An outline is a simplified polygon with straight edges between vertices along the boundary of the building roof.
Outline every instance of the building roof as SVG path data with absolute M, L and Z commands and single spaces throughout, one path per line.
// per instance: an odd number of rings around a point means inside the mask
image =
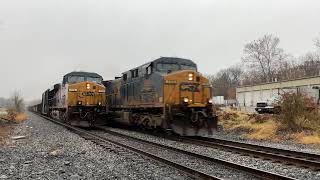
M 309 86 L 320 85 L 320 76 L 313 76 L 311 77 L 307 77 L 290 80 L 280 81 L 276 82 L 264 83 L 253 85 L 241 86 L 237 87 L 237 92 L 255 91 L 260 90 L 273 89 L 277 89 L 294 88 L 304 86 Z

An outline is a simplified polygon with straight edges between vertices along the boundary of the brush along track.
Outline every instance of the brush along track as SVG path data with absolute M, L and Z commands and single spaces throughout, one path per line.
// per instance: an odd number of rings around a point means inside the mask
M 172 137 L 167 137 L 168 139 L 178 141 L 204 146 L 214 148 L 218 148 L 251 156 L 257 158 L 261 158 L 265 160 L 269 160 L 275 162 L 279 162 L 288 165 L 294 165 L 300 167 L 309 168 L 313 170 L 320 170 L 320 155 L 301 152 L 289 150 L 275 148 L 245 143 L 232 141 L 213 138 L 198 138 L 200 137 L 194 138 L 174 137 L 170 136 Z
M 121 137 L 124 139 L 128 139 L 141 143 L 153 146 L 158 148 L 159 149 L 167 150 L 180 154 L 184 154 L 185 157 L 189 156 L 195 158 L 196 158 L 204 162 L 209 162 L 225 166 L 229 168 L 230 168 L 242 171 L 247 174 L 250 174 L 258 177 L 264 179 L 293 179 L 288 177 L 287 177 L 269 172 L 264 171 L 249 167 L 237 164 L 223 160 L 220 159 L 207 156 L 194 153 L 176 148 L 152 142 L 138 138 L 127 135 L 120 133 L 108 130 L 108 129 L 101 127 L 98 128 L 106 133 L 116 136 Z

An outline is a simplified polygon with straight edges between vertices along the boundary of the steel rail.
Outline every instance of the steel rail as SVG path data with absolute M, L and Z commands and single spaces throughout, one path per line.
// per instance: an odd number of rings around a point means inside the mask
M 273 160 L 278 162 L 282 162 L 288 165 L 294 165 L 302 167 L 310 168 L 313 170 L 320 170 L 320 155 L 302 152 L 295 151 L 276 148 L 245 143 L 239 142 L 220 139 L 214 138 L 188 138 L 183 137 L 174 139 L 180 141 L 204 146 L 209 147 L 217 147 L 223 149 L 227 149 L 235 152 L 239 152 L 251 156 L 256 157 L 260 157 L 267 160 Z M 173 138 L 170 139 L 174 140 Z
M 95 140 L 97 140 L 104 143 L 110 143 L 118 147 L 127 149 L 128 150 L 135 153 L 142 155 L 151 159 L 167 165 L 185 173 L 191 177 L 196 178 L 194 179 L 216 180 L 220 180 L 221 178 L 216 177 L 200 171 L 182 165 L 165 158 L 160 157 L 132 146 L 124 144 L 104 137 L 99 136 L 95 134 L 82 129 L 70 125 L 51 118 L 35 113 L 37 115 L 52 122 L 62 126 L 66 128 L 75 132 L 80 135 L 84 135 L 91 141 L 98 143 L 100 143 Z
M 217 158 L 215 158 L 199 154 L 194 153 L 189 151 L 183 150 L 168 146 L 156 143 L 138 138 L 127 135 L 109 130 L 103 127 L 96 127 L 101 130 L 106 131 L 105 132 L 113 135 L 122 137 L 127 139 L 131 139 L 140 142 L 147 144 L 151 144 L 151 145 L 160 147 L 161 148 L 187 155 L 191 156 L 207 161 L 223 165 L 234 169 L 243 171 L 249 174 L 265 179 L 294 179 L 292 178 L 273 173 L 257 169 L 227 161 Z

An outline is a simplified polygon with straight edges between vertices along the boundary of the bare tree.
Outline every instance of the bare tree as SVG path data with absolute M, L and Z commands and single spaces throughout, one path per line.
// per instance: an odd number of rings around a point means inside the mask
M 224 69 L 220 71 L 214 75 L 208 76 L 208 78 L 210 81 L 213 87 L 214 95 L 217 96 L 223 96 L 227 99 L 235 99 L 236 90 L 235 92 L 237 86 L 240 85 L 241 80 L 243 72 L 241 66 L 237 65 L 238 66 L 233 66 L 229 68 L 225 69 Z
M 251 68 L 255 70 L 259 70 L 261 79 L 264 82 L 271 82 L 276 75 L 277 71 L 278 71 L 279 65 L 287 56 L 282 49 L 278 47 L 280 40 L 279 38 L 272 35 L 265 35 L 261 38 L 253 41 L 245 45 L 244 52 L 243 61 Z
M 320 48 L 320 38 L 317 38 L 315 41 L 315 46 L 319 48 Z
M 304 76 L 312 76 L 319 75 L 320 69 L 320 55 L 318 53 L 314 52 L 313 53 L 309 52 L 304 56 L 302 58 L 302 62 L 300 66 L 301 70 L 302 68 L 304 72 Z
M 15 91 L 12 96 L 11 99 L 13 103 L 14 109 L 18 112 L 20 112 L 24 111 L 24 100 L 20 93 L 21 92 Z
M 225 70 L 228 72 L 229 72 L 229 77 L 232 85 L 234 86 L 238 86 L 240 85 L 242 76 L 244 72 L 242 66 L 243 65 L 237 64 L 232 66 Z

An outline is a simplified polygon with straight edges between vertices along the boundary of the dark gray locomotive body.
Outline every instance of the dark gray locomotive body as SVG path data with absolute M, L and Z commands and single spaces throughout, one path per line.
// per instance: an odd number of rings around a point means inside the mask
M 110 112 L 115 112 L 117 117 L 114 120 L 123 124 L 141 126 L 145 128 L 155 129 L 157 128 L 173 130 L 177 134 L 190 136 L 197 135 L 205 136 L 212 133 L 217 125 L 217 120 L 216 116 L 212 110 L 212 89 L 207 79 L 197 72 L 197 67 L 195 63 L 190 60 L 186 59 L 167 57 L 163 57 L 123 73 L 122 76 L 111 81 L 103 82 L 106 87 L 107 105 Z

